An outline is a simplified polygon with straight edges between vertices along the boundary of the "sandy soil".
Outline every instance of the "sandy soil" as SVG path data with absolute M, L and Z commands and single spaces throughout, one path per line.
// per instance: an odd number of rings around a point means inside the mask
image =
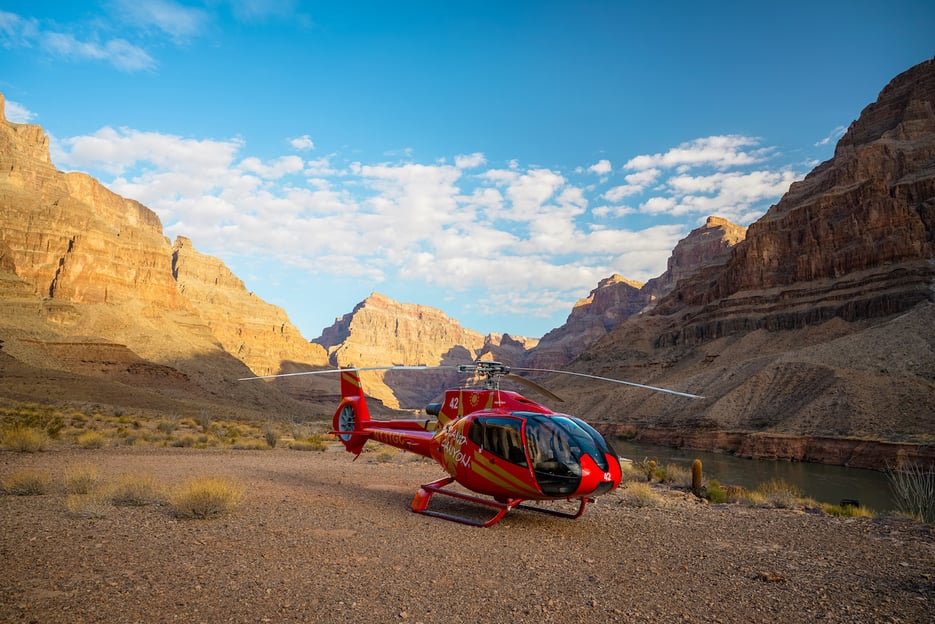
M 444 476 L 437 466 L 401 455 L 385 463 L 366 453 L 356 463 L 344 452 L 134 449 L 58 450 L 32 455 L 0 451 L 0 477 L 27 468 L 48 471 L 55 479 L 51 493 L 40 496 L 0 495 L 0 622 L 572 622 L 935 622 L 935 529 L 901 519 L 839 519 L 811 512 L 703 504 L 678 491 L 663 491 L 665 503 L 651 508 L 628 507 L 619 493 L 606 496 L 573 521 L 515 509 L 495 528 L 479 529 L 414 514 L 407 507 L 419 484 Z M 149 473 L 168 486 L 194 476 L 221 474 L 245 486 L 244 499 L 232 514 L 211 520 L 180 520 L 164 505 L 111 508 L 103 518 L 79 518 L 66 511 L 62 473 L 68 465 L 92 461 L 112 481 L 125 474 Z

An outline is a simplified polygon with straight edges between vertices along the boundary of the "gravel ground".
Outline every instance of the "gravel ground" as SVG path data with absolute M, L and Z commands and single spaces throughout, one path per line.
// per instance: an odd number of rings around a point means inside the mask
M 516 509 L 492 529 L 479 529 L 411 513 L 407 507 L 419 484 L 444 476 L 436 465 L 401 454 L 383 463 L 367 452 L 357 461 L 334 447 L 326 452 L 154 449 L 59 450 L 31 455 L 0 451 L 0 478 L 27 468 L 45 471 L 55 478 L 50 493 L 40 496 L 0 495 L 0 622 L 753 622 L 935 622 L 935 528 L 901 519 L 839 519 L 812 512 L 703 504 L 683 492 L 659 489 L 663 502 L 647 509 L 628 506 L 619 492 L 605 496 L 574 521 Z M 77 517 L 66 510 L 62 473 L 67 466 L 88 462 L 98 465 L 107 481 L 128 474 L 148 474 L 169 487 L 194 476 L 216 475 L 232 478 L 244 486 L 244 498 L 232 514 L 209 520 L 180 520 L 164 505 L 110 508 L 102 518 Z

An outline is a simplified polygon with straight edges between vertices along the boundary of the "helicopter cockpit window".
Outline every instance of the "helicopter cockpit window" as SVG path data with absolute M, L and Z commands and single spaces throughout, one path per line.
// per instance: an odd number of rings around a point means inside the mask
M 513 418 L 488 417 L 490 418 L 478 418 L 471 423 L 468 433 L 469 439 L 486 451 L 520 466 L 527 466 L 526 455 L 523 446 L 521 429 L 523 421 Z
M 606 470 L 608 465 L 605 455 L 609 448 L 601 435 L 581 421 L 564 416 L 553 415 L 547 417 L 532 413 L 523 413 L 526 420 L 526 439 L 530 460 L 539 485 L 545 494 L 556 495 L 570 494 L 576 490 L 581 478 L 581 458 L 585 455 L 590 456 L 600 468 Z

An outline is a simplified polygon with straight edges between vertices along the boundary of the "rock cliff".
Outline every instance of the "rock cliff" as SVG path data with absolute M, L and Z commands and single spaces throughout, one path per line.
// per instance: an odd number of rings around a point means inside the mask
M 574 369 L 691 391 L 709 397 L 699 401 L 613 388 L 599 394 L 586 394 L 579 385 L 556 379 L 559 394 L 572 395 L 571 408 L 615 422 L 673 432 L 743 432 L 932 443 L 935 418 L 935 324 L 933 247 L 935 188 L 935 61 L 927 61 L 894 78 L 840 140 L 832 159 L 820 165 L 747 230 L 746 237 L 731 249 L 726 262 L 686 277 L 650 311 L 625 322 L 577 359 Z
M 666 272 L 644 284 L 628 281 L 616 274 L 601 281 L 588 297 L 577 302 L 565 323 L 545 335 L 536 347 L 531 350 L 524 359 L 524 365 L 531 368 L 560 369 L 627 319 L 654 306 L 656 301 L 672 291 L 681 280 L 702 272 L 709 273 L 726 263 L 734 246 L 744 239 L 746 229 L 719 217 L 710 216 L 704 225 L 694 230 L 677 244 L 668 260 Z
M 323 330 L 322 335 L 312 341 L 327 349 L 332 366 L 389 366 L 396 365 L 419 366 L 456 365 L 470 362 L 483 357 L 509 363 L 518 361 L 534 341 L 507 335 L 484 335 L 466 328 L 434 307 L 397 302 L 375 291 L 348 314 L 337 319 L 333 325 Z M 457 378 L 446 372 L 391 373 L 381 372 L 367 372 L 362 377 L 368 392 L 389 406 L 410 409 L 420 409 Z
M 58 381 L 41 399 L 127 395 L 123 401 L 166 405 L 166 395 L 206 401 L 232 401 L 237 405 L 305 412 L 309 410 L 266 384 L 236 384 L 237 377 L 328 363 L 324 351 L 302 339 L 282 310 L 258 300 L 219 260 L 195 252 L 188 240 L 180 238 L 173 247 L 164 235 L 158 215 L 139 203 L 116 195 L 85 174 L 58 172 L 50 162 L 47 137 L 40 126 L 10 123 L 0 115 L 0 339 L 4 396 L 16 396 L 51 369 Z

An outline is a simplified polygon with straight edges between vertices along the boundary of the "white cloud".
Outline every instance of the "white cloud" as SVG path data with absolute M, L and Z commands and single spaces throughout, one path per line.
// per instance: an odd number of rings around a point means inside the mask
M 156 64 L 153 58 L 144 50 L 123 39 L 111 39 L 101 43 L 93 40 L 87 41 L 80 40 L 70 33 L 52 32 L 45 32 L 40 34 L 39 47 L 52 55 L 71 61 L 80 61 L 87 60 L 108 62 L 119 70 L 130 72 L 154 68 Z
M 762 161 L 770 150 L 766 149 L 747 150 L 758 145 L 758 139 L 736 135 L 724 135 L 697 139 L 682 144 L 666 152 L 649 155 L 640 155 L 630 160 L 624 165 L 624 169 L 638 171 L 653 168 L 673 168 L 681 166 L 710 166 L 722 168 L 753 164 Z
M 7 120 L 16 123 L 21 123 L 26 124 L 31 123 L 33 119 L 35 119 L 37 115 L 18 102 L 10 100 L 5 100 L 4 113 Z
M 100 168 L 108 172 L 118 175 L 140 163 L 149 164 L 157 170 L 186 172 L 194 178 L 211 178 L 230 167 L 237 152 L 242 146 L 242 142 L 236 139 L 225 141 L 186 139 L 178 136 L 152 132 L 144 132 L 126 128 L 116 129 L 104 127 L 92 135 L 73 137 L 61 141 L 63 164 L 77 168 L 90 169 Z
M 455 155 L 451 165 L 440 159 L 425 165 L 407 160 L 379 163 L 347 162 L 338 153 L 307 161 L 291 153 L 263 160 L 247 153 L 243 140 L 202 140 L 107 126 L 92 134 L 53 142 L 53 154 L 71 167 L 101 171 L 112 190 L 141 201 L 158 212 L 169 235 L 183 234 L 192 238 L 203 251 L 277 258 L 280 262 L 318 274 L 356 276 L 371 282 L 401 278 L 456 292 L 479 287 L 484 293 L 480 308 L 494 301 L 521 313 L 538 314 L 566 308 L 613 272 L 642 282 L 660 274 L 674 245 L 691 229 L 680 218 L 694 224 L 699 214 L 717 214 L 733 219 L 754 219 L 763 202 L 779 196 L 793 179 L 792 171 L 727 165 L 752 162 L 760 149 L 754 141 L 701 139 L 678 149 L 649 158 L 659 166 L 631 168 L 622 185 L 595 184 L 590 168 L 579 168 L 580 181 L 553 169 L 523 166 L 516 160 L 469 175 L 465 171 L 488 164 L 483 153 Z M 626 222 L 636 212 L 661 218 L 662 222 L 636 228 Z M 590 207 L 596 197 L 608 202 Z M 630 205 L 617 205 L 625 197 Z
M 469 169 L 478 167 L 486 163 L 485 154 L 478 152 L 468 155 L 461 155 L 455 156 L 455 165 L 460 169 Z
M 57 28 L 46 28 L 40 21 L 33 18 L 24 18 L 16 14 L 0 11 L 0 45 L 8 49 L 39 50 L 48 55 L 68 61 L 80 62 L 89 60 L 106 62 L 123 71 L 129 72 L 150 69 L 155 66 L 155 62 L 146 51 L 122 38 L 103 39 L 95 33 L 86 38 L 80 38 L 71 32 Z
M 843 126 L 838 126 L 829 133 L 829 135 L 816 142 L 813 146 L 818 147 L 827 145 L 833 142 L 837 142 L 846 133 L 847 128 Z
M 606 159 L 602 159 L 597 163 L 589 167 L 588 170 L 596 174 L 600 175 L 604 175 L 608 174 L 612 171 L 612 167 L 610 161 Z
M 169 36 L 176 41 L 182 41 L 200 34 L 209 22 L 209 16 L 205 11 L 166 0 L 147 0 L 143 2 L 136 0 L 112 0 L 111 4 L 117 17 L 123 21 L 127 26 L 143 30 L 157 30 Z
M 315 148 L 314 142 L 308 134 L 307 134 L 289 140 L 290 145 L 296 149 L 301 150 L 314 150 Z

